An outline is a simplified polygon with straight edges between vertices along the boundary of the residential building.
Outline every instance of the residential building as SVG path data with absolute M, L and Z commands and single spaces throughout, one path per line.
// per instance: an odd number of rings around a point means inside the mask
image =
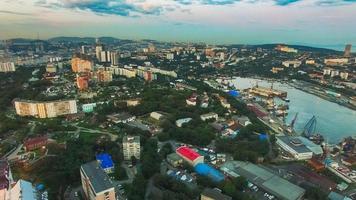
M 22 100 L 16 99 L 14 100 L 14 104 L 16 111 L 16 113 L 21 116 L 32 116 L 38 118 L 51 118 L 64 115 L 72 114 L 76 114 L 77 112 L 77 105 L 75 100 L 64 100 L 52 101 L 42 102 L 36 101 Z
M 0 72 L 15 72 L 16 70 L 15 64 L 12 62 L 0 62 Z
M 87 90 L 89 87 L 89 77 L 86 75 L 79 75 L 77 74 L 76 80 L 76 84 L 79 90 Z
M 324 59 L 324 63 L 327 65 L 332 66 L 340 66 L 344 65 L 348 63 L 348 58 L 332 58 L 330 59 Z
M 297 49 L 291 48 L 287 46 L 279 45 L 276 47 L 276 50 L 289 53 L 296 53 L 299 51 Z
M 115 187 L 113 183 L 110 178 L 100 166 L 100 165 L 97 161 L 93 161 L 82 165 L 80 169 L 82 188 L 84 192 L 85 199 L 90 200 L 116 200 Z
M 141 148 L 140 147 L 140 137 L 138 136 L 124 136 L 122 144 L 123 148 L 124 161 L 125 160 L 131 160 L 132 157 L 135 157 L 136 159 L 140 159 Z
M 104 46 L 101 44 L 97 43 L 95 48 L 96 56 L 97 59 L 100 63 L 101 61 L 101 53 L 104 49 Z
M 114 74 L 127 77 L 128 78 L 132 78 L 136 77 L 136 71 L 132 69 L 120 68 L 114 68 Z
M 291 61 L 286 61 L 282 62 L 282 65 L 286 67 L 291 67 L 295 68 L 299 67 L 302 63 L 302 62 L 297 60 L 293 60 Z
M 110 57 L 111 65 L 114 66 L 118 66 L 119 62 L 119 52 L 115 51 L 114 51 L 110 53 Z
M 201 155 L 192 149 L 188 147 L 184 146 L 182 146 L 176 149 L 176 153 L 180 156 L 189 164 L 193 166 L 194 166 L 200 163 L 204 163 L 204 156 Z
M 31 151 L 45 147 L 48 143 L 48 138 L 45 134 L 45 136 L 40 136 L 32 138 L 30 138 L 26 139 L 23 145 L 26 152 Z
M 168 53 L 166 56 L 167 59 L 169 60 L 173 60 L 174 58 L 174 54 L 172 53 Z
M 176 124 L 177 127 L 182 127 L 183 125 L 184 124 L 189 122 L 193 119 L 191 118 L 184 118 L 176 120 L 175 124 Z
M 35 189 L 31 182 L 29 182 L 21 179 L 16 182 L 16 183 L 11 189 L 10 193 L 9 191 L 10 200 L 37 200 L 37 194 Z
M 341 79 L 347 80 L 349 75 L 349 73 L 347 72 L 340 72 L 339 76 L 340 76 Z
M 116 124 L 123 123 L 128 123 L 133 121 L 137 118 L 136 117 L 128 113 L 124 112 L 122 113 L 115 114 L 109 115 L 107 116 L 108 120 L 109 121 L 110 121 Z
M 100 54 L 100 62 L 105 63 L 111 63 L 111 52 L 109 51 L 101 51 Z
M 174 167 L 178 167 L 182 165 L 183 165 L 183 158 L 181 157 L 176 153 L 170 153 L 172 154 L 168 154 L 166 159 L 168 163 Z
M 305 63 L 309 65 L 314 65 L 315 64 L 315 60 L 314 60 L 308 59 L 310 60 L 306 60 Z
M 208 120 L 213 119 L 217 120 L 218 118 L 218 114 L 214 113 L 215 112 L 211 112 L 206 114 L 200 115 L 201 120 L 205 121 Z
M 339 71 L 337 70 L 332 70 L 330 76 L 331 77 L 339 76 Z
M 97 105 L 97 103 L 90 103 L 86 104 L 83 104 L 82 107 L 82 111 L 85 113 L 90 113 L 94 111 L 94 109 Z
M 323 75 L 330 75 L 332 70 L 331 68 L 327 68 L 323 69 Z
M 139 105 L 141 101 L 142 100 L 138 98 L 136 99 L 132 99 L 126 100 L 126 103 L 128 107 L 133 107 Z
M 0 199 L 2 200 L 6 200 L 9 198 L 8 195 L 8 189 L 10 188 L 10 184 L 12 184 L 13 180 L 12 181 L 12 176 L 9 164 L 7 160 L 0 160 Z
M 110 155 L 106 153 L 103 153 L 96 155 L 96 159 L 102 169 L 107 173 L 112 173 L 114 170 L 114 163 Z
M 75 54 L 72 59 L 71 62 L 72 71 L 76 73 L 84 72 L 88 72 L 92 71 L 94 64 L 92 60 L 89 56 L 81 54 Z
M 164 118 L 164 114 L 160 112 L 151 112 L 150 115 L 150 117 L 154 119 L 159 121 L 163 119 Z
M 222 194 L 220 189 L 214 188 L 215 189 L 205 188 L 201 194 L 200 199 L 201 200 L 232 200 L 232 197 Z
M 52 64 L 47 64 L 46 68 L 46 72 L 51 73 L 56 73 L 57 72 L 57 68 L 56 65 L 55 65 L 51 63 Z
M 344 57 L 350 57 L 351 55 L 351 51 L 352 45 L 351 44 L 347 44 L 345 47 L 344 53 Z
M 96 80 L 99 82 L 111 82 L 113 78 L 112 77 L 112 71 L 104 69 L 105 68 L 99 68 L 95 73 Z

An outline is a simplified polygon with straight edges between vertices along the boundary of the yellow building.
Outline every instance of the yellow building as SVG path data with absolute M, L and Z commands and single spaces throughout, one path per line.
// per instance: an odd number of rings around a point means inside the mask
M 65 100 L 55 101 L 45 102 L 41 102 L 22 100 L 16 100 L 15 99 L 14 104 L 16 111 L 16 113 L 20 116 L 32 116 L 38 118 L 51 118 L 63 115 L 72 114 L 78 113 L 77 112 L 77 108 L 76 101 L 74 100 Z
M 71 63 L 72 71 L 77 73 L 80 72 L 88 72 L 92 71 L 93 67 L 93 62 L 88 56 L 79 54 L 75 54 L 71 61 Z

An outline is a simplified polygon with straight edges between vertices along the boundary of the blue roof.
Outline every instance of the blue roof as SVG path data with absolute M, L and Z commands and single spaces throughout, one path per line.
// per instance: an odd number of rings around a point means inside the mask
M 259 136 L 259 140 L 262 141 L 267 140 L 268 139 L 268 135 L 264 133 L 261 133 Z
M 106 153 L 104 153 L 96 155 L 96 160 L 99 161 L 100 165 L 102 168 L 103 169 L 111 168 L 114 167 L 114 164 L 110 155 Z
M 218 182 L 222 181 L 224 180 L 224 176 L 221 172 L 210 166 L 204 163 L 200 163 L 195 166 L 195 171 L 200 175 L 207 176 L 213 180 L 213 181 Z
M 239 96 L 239 92 L 235 90 L 231 90 L 227 93 L 230 95 L 234 97 L 235 97 Z

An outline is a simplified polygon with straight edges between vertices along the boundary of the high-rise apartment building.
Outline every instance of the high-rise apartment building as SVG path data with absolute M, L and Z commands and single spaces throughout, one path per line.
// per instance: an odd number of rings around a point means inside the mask
M 80 169 L 81 178 L 82 186 L 84 193 L 85 199 L 88 200 L 116 200 L 115 188 L 113 183 L 110 178 L 101 167 L 99 163 L 97 161 L 93 161 L 82 165 Z
M 138 136 L 125 136 L 123 139 L 122 146 L 123 144 L 123 150 L 124 160 L 131 160 L 132 156 L 136 158 L 136 159 L 140 159 L 140 154 L 141 150 L 140 145 L 140 137 Z
M 14 72 L 16 71 L 15 64 L 12 62 L 3 62 L 5 63 L 0 63 L 0 72 Z
M 51 118 L 63 115 L 72 114 L 78 113 L 77 112 L 77 105 L 75 100 L 63 100 L 55 101 L 41 102 L 24 100 L 20 100 L 16 99 L 18 100 L 14 100 L 14 104 L 16 111 L 17 114 L 21 116 L 32 116 L 38 118 Z
M 94 64 L 92 60 L 89 56 L 82 54 L 75 54 L 72 59 L 71 62 L 72 71 L 77 73 L 84 72 L 88 72 L 92 71 L 93 67 Z
M 89 77 L 85 75 L 77 75 L 76 80 L 76 84 L 79 90 L 84 90 L 88 89 L 89 85 Z
M 344 54 L 345 57 L 350 57 L 351 55 L 351 51 L 352 45 L 351 44 L 347 44 L 345 47 Z
M 95 48 L 96 56 L 97 59 L 100 63 L 101 61 L 101 53 L 104 49 L 104 46 L 101 44 L 97 43 Z
M 113 72 L 111 70 L 107 70 L 104 68 L 99 68 L 95 73 L 96 80 L 99 82 L 111 82 L 112 80 L 112 76 Z
M 113 66 L 118 66 L 119 60 L 119 52 L 115 51 L 114 51 L 110 53 L 110 58 L 112 67 Z

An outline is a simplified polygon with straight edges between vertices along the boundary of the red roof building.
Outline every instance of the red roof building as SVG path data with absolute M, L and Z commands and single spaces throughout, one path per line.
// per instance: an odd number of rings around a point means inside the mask
M 46 136 L 41 136 L 39 137 L 31 138 L 27 139 L 24 143 L 24 147 L 26 151 L 30 151 L 41 148 L 42 147 L 47 145 L 48 141 L 48 137 Z
M 192 149 L 188 147 L 184 146 L 177 148 L 176 153 L 180 156 L 187 162 L 193 166 L 197 165 L 195 164 L 203 163 L 204 161 L 204 157 Z

